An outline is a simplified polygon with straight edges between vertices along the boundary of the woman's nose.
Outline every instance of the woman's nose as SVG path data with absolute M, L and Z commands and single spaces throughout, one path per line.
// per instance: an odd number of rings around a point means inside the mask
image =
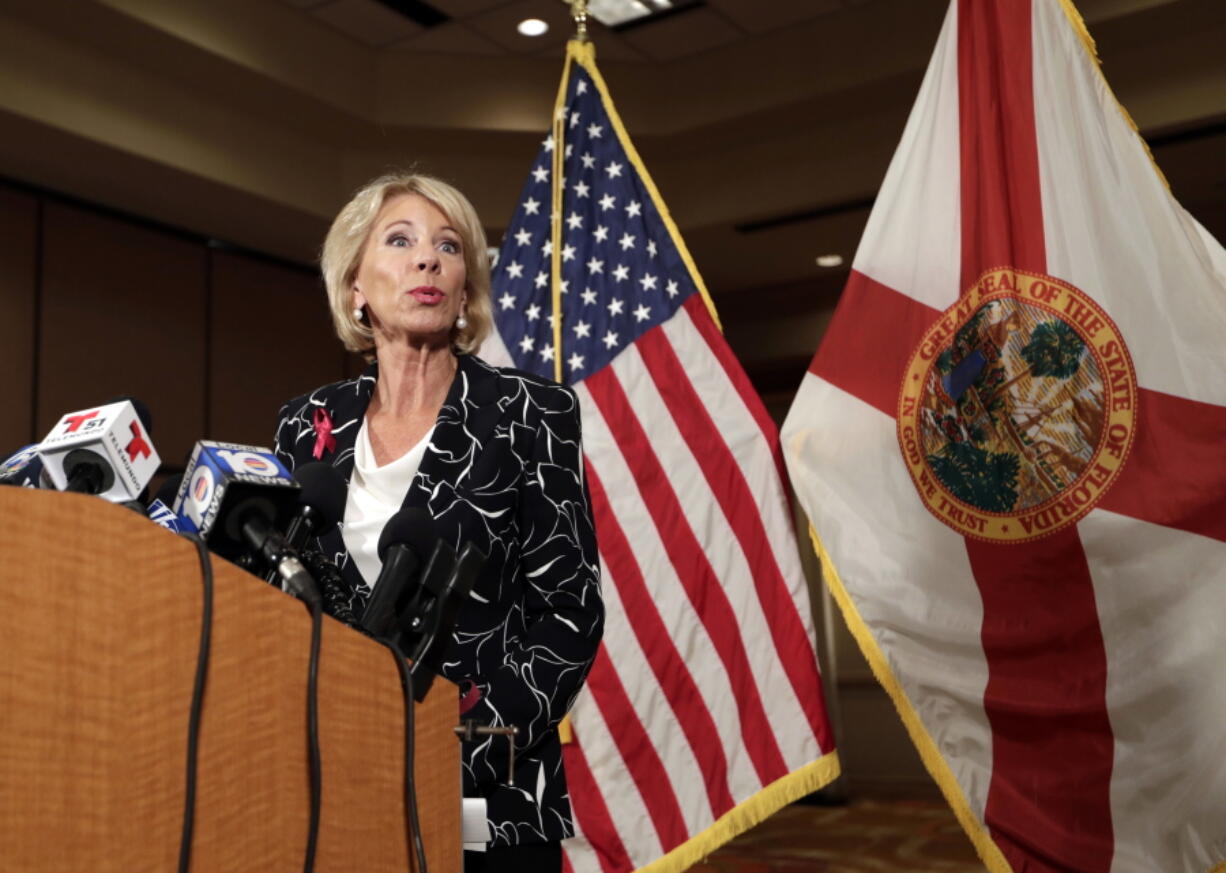
M 430 272 L 437 271 L 440 261 L 437 253 L 432 249 L 426 249 L 417 254 L 417 263 L 419 271 Z

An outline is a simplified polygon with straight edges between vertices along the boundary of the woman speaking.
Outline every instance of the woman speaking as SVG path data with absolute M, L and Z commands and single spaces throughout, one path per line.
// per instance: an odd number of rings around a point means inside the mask
M 318 541 L 319 550 L 338 565 L 346 583 L 344 608 L 360 616 L 381 568 L 376 545 L 386 521 L 405 506 L 428 512 L 441 539 L 457 549 L 471 542 L 490 557 L 461 610 L 440 673 L 460 686 L 464 716 L 489 725 L 516 725 L 514 772 L 508 782 L 509 742 L 480 737 L 462 748 L 463 796 L 485 799 L 491 837 L 486 854 L 466 853 L 466 870 L 561 870 L 560 840 L 574 833 L 556 727 L 579 692 L 598 647 L 603 624 L 596 545 L 581 452 L 579 407 L 572 390 L 525 373 L 492 367 L 472 354 L 491 327 L 490 277 L 484 232 L 469 200 L 448 184 L 422 175 L 383 176 L 361 189 L 337 216 L 324 243 L 322 267 L 336 333 L 347 348 L 364 354 L 371 363 L 359 378 L 322 387 L 288 403 L 280 410 L 275 449 L 289 467 L 320 459 L 331 462 L 349 482 L 343 525 Z

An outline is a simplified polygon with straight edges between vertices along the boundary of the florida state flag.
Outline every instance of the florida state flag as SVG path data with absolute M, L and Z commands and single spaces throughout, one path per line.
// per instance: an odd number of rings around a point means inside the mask
M 784 425 L 787 465 L 812 526 L 827 578 L 875 672 L 891 694 L 923 757 L 991 871 L 1202 872 L 1226 867 L 1226 252 L 1176 202 L 1098 67 L 1085 25 L 1067 0 L 955 0 L 864 235 L 841 303 Z

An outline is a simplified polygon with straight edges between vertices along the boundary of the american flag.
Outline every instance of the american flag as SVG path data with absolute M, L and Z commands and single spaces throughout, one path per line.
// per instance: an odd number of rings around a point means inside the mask
M 809 602 L 784 485 L 776 430 L 720 333 L 708 295 L 676 228 L 612 106 L 589 43 L 570 43 L 553 131 L 539 152 L 500 251 L 493 282 L 497 331 L 516 367 L 570 383 L 580 397 L 587 467 L 599 542 L 607 616 L 604 642 L 583 694 L 571 714 L 572 736 L 563 753 L 579 836 L 565 843 L 566 865 L 573 871 L 681 870 L 780 807 L 834 779 L 839 768 L 823 703 Z M 556 227 L 549 221 L 560 181 Z

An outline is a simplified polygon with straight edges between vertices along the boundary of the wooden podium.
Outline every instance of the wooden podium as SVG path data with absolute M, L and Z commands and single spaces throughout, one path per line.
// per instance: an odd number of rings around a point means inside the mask
M 0 868 L 32 872 L 86 870 L 96 873 L 167 873 L 177 868 L 184 798 L 188 717 L 199 642 L 203 589 L 196 547 L 122 507 L 78 495 L 0 487 Z M 305 702 L 311 621 L 306 606 L 226 562 L 216 559 L 212 646 L 200 733 L 192 870 L 201 873 L 301 871 L 310 814 Z M 323 765 L 321 821 L 315 868 L 320 873 L 411 870 L 403 797 L 404 711 L 397 667 L 387 649 L 325 616 L 319 670 L 320 745 Z M 417 708 L 415 770 L 423 840 L 431 873 L 458 873 L 461 866 L 459 744 L 452 731 L 457 719 L 456 687 L 440 679 Z

